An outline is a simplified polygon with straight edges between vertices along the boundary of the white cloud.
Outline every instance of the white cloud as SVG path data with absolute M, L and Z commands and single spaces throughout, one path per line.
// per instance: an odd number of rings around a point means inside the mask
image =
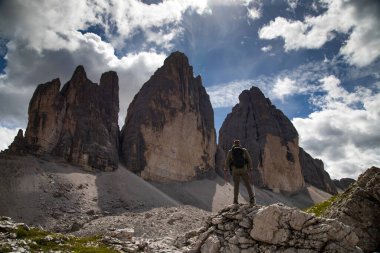
M 314 157 L 322 159 L 326 165 L 326 169 L 333 178 L 350 177 L 356 178 L 363 170 L 373 165 L 380 166 L 380 133 L 377 128 L 380 124 L 380 93 L 376 93 L 364 87 L 357 87 L 355 91 L 349 92 L 342 87 L 339 80 L 334 76 L 329 76 L 320 80 L 322 88 L 326 94 L 312 101 L 321 109 L 312 113 L 306 118 L 294 118 L 292 121 L 299 133 L 300 137 L 300 145 Z
M 166 38 L 161 38 L 159 45 L 169 43 L 177 34 L 173 34 L 174 31 L 181 31 L 178 28 L 183 15 L 187 11 L 192 11 L 200 14 L 209 12 L 209 8 L 206 0 L 169 0 L 156 4 L 146 4 L 137 0 L 114 0 L 106 1 L 102 0 L 82 1 L 69 0 L 65 1 L 56 0 L 46 1 L 27 1 L 15 0 L 13 1 L 1 1 L 0 12 L 0 34 L 11 40 L 17 40 L 24 42 L 24 46 L 38 51 L 67 49 L 71 51 L 77 50 L 80 46 L 76 38 L 78 30 L 85 30 L 91 25 L 97 25 L 105 30 L 105 35 L 111 42 L 114 47 L 121 47 L 126 39 L 130 39 L 135 35 L 140 32 L 149 40 L 155 42 L 154 37 L 163 33 L 161 28 L 169 26 L 174 30 L 166 33 Z M 162 39 L 168 39 L 164 43 Z
M 261 9 L 253 7 L 249 8 L 247 8 L 248 14 L 248 18 L 253 19 L 251 20 L 255 20 L 261 18 L 262 14 L 262 13 Z
M 0 126 L 0 151 L 1 151 L 8 148 L 8 147 L 12 142 L 13 141 L 15 136 L 17 135 L 18 129 L 11 129 L 4 127 Z
M 228 83 L 220 84 L 214 86 L 206 87 L 207 93 L 209 94 L 210 98 L 213 108 L 231 107 L 237 104 L 239 101 L 238 97 L 243 90 L 249 89 L 253 86 L 259 86 L 261 89 L 263 86 L 261 80 L 240 80 L 238 81 L 233 81 Z
M 52 51 L 44 51 L 44 55 L 38 54 L 35 50 L 24 48 L 15 42 L 10 42 L 7 55 L 8 59 L 6 74 L 0 77 L 0 125 L 12 128 L 17 127 L 25 128 L 27 117 L 27 105 L 37 85 L 51 80 L 58 77 L 60 78 L 62 85 L 69 80 L 76 66 L 80 64 L 84 66 L 88 76 L 93 82 L 99 82 L 101 73 L 111 70 L 115 70 L 118 74 L 119 78 L 120 96 L 120 104 L 119 123 L 121 126 L 126 115 L 127 107 L 144 82 L 146 82 L 156 69 L 162 65 L 166 55 L 152 51 L 127 54 L 120 58 L 116 57 L 113 46 L 109 43 L 102 41 L 98 35 L 89 33 L 83 35 L 78 32 L 77 37 L 79 48 L 73 51 L 66 50 Z
M 259 87 L 270 99 L 274 100 L 278 99 L 283 101 L 287 97 L 299 94 L 309 94 L 322 89 L 319 84 L 319 80 L 324 77 L 327 73 L 334 72 L 336 62 L 333 61 L 328 63 L 320 62 L 311 62 L 300 66 L 292 70 L 286 70 L 281 72 L 274 76 L 260 76 L 256 79 L 232 81 L 232 82 L 218 84 L 210 87 L 206 88 L 214 108 L 227 107 L 234 106 L 238 101 L 238 96 L 244 89 L 248 89 L 254 86 Z
M 269 46 L 263 47 L 262 46 L 261 51 L 266 52 L 268 52 L 272 50 L 272 46 L 271 45 L 267 45 Z
M 287 1 L 290 7 L 290 8 L 294 10 L 298 5 L 298 0 L 289 0 Z
M 169 0 L 156 4 L 151 4 L 149 5 L 137 0 L 119 1 L 113 0 L 107 8 L 110 12 L 111 20 L 117 27 L 117 32 L 121 35 L 117 39 L 122 42 L 124 37 L 130 37 L 134 33 L 140 29 L 144 32 L 149 31 L 146 35 L 148 40 L 154 41 L 154 38 L 149 38 L 149 35 L 154 35 L 154 29 L 172 24 L 174 29 L 178 28 L 177 26 L 182 19 L 183 14 L 188 10 L 196 12 L 200 14 L 205 13 L 209 13 L 210 11 L 206 0 Z M 168 39 L 172 39 L 174 36 L 168 36 Z M 113 26 L 106 26 L 111 30 Z M 158 31 L 159 35 L 162 31 Z
M 284 39 L 284 46 L 286 51 L 302 49 L 302 48 L 313 49 L 321 48 L 325 43 L 333 39 L 337 33 L 349 34 L 349 38 L 341 48 L 340 52 L 350 64 L 362 67 L 374 62 L 380 55 L 380 30 L 374 28 L 380 26 L 380 18 L 377 11 L 380 10 L 380 3 L 373 1 L 368 1 L 362 4 L 354 1 L 334 0 L 324 0 L 323 2 L 327 4 L 328 10 L 324 13 L 318 16 L 306 16 L 304 21 L 299 21 L 289 20 L 282 17 L 278 17 L 259 30 L 259 37 L 262 39 L 273 39 L 280 37 Z
M 256 20 L 261 18 L 262 14 L 262 10 L 263 4 L 262 0 L 242 0 L 241 2 L 243 6 L 245 6 L 247 9 L 247 17 L 252 20 Z
M 274 97 L 278 98 L 281 100 L 283 100 L 285 96 L 291 95 L 293 94 L 303 92 L 301 91 L 300 91 L 298 86 L 296 85 L 296 81 L 292 80 L 287 77 L 286 77 L 283 79 L 278 78 L 272 90 Z

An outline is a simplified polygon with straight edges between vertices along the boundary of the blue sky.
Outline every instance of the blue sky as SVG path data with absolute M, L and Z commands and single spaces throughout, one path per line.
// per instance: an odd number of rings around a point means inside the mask
M 37 1 L 3 0 L 0 5 L 0 149 L 4 149 L 12 140 L 18 128 L 26 128 L 28 103 L 36 86 L 57 77 L 65 84 L 78 64 L 84 65 L 90 79 L 97 83 L 102 73 L 111 69 L 118 72 L 120 83 L 120 103 L 119 125 L 122 126 L 128 106 L 135 94 L 172 51 L 182 51 L 187 55 L 196 75 L 201 75 L 214 107 L 217 132 L 226 115 L 238 101 L 238 96 L 242 90 L 257 86 L 293 121 L 300 135 L 300 145 L 313 156 L 324 160 L 326 169 L 334 178 L 355 177 L 369 166 L 380 165 L 380 92 L 380 2 L 376 0 L 305 0 L 193 0 L 139 1 L 135 0 Z

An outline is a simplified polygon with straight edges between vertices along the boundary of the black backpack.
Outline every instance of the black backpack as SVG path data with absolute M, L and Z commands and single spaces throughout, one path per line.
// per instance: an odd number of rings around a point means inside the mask
M 239 147 L 234 147 L 232 150 L 232 165 L 236 167 L 237 168 L 243 168 L 245 166 L 246 162 L 246 160 L 244 156 L 244 152 L 243 148 Z

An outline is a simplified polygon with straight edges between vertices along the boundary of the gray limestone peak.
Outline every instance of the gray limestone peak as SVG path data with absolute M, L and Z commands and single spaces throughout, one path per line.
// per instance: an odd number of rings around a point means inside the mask
M 280 191 L 293 192 L 302 189 L 305 185 L 299 160 L 298 134 L 294 126 L 286 116 L 271 103 L 257 87 L 253 87 L 249 90 L 243 91 L 239 96 L 239 103 L 233 107 L 232 112 L 228 114 L 219 131 L 219 138 L 217 159 L 224 160 L 220 158 L 230 149 L 234 139 L 239 139 L 241 143 L 251 154 L 254 166 L 254 182 L 256 186 L 267 187 L 276 191 Z M 218 166 L 219 170 L 223 165 L 219 162 Z
M 220 129 L 219 134 L 218 151 L 216 157 L 218 171 L 220 172 L 223 167 L 224 158 L 226 153 L 230 148 L 234 139 L 239 139 L 243 147 L 246 147 L 251 154 L 254 166 L 254 184 L 257 186 L 266 187 L 276 191 L 294 192 L 303 188 L 308 183 L 330 193 L 336 193 L 336 189 L 328 173 L 324 170 L 324 166 L 322 161 L 313 158 L 300 147 L 298 143 L 298 132 L 290 120 L 285 116 L 283 112 L 275 107 L 268 98 L 267 99 L 258 87 L 252 87 L 251 89 L 243 91 L 239 96 L 239 103 L 233 107 L 232 112 L 228 114 Z
M 216 146 L 213 111 L 208 94 L 203 86 L 201 76 L 193 77 L 193 67 L 190 66 L 187 58 L 183 53 L 175 52 L 166 59 L 163 66 L 156 71 L 135 96 L 128 109 L 127 115 L 121 133 L 121 156 L 127 168 L 139 174 L 146 179 L 157 181 L 187 181 L 213 173 L 215 164 L 214 157 Z
M 23 142 L 17 137 L 17 146 L 23 149 L 23 153 L 44 154 L 52 154 L 64 158 L 69 162 L 93 169 L 108 170 L 115 170 L 118 165 L 118 153 L 119 129 L 118 125 L 119 97 L 118 75 L 112 71 L 103 74 L 99 85 L 90 81 L 87 76 L 83 66 L 77 66 L 70 80 L 60 89 L 61 84 L 58 78 L 46 83 L 38 85 L 29 104 L 28 113 L 28 124 Z M 14 150 L 15 145 L 11 145 Z

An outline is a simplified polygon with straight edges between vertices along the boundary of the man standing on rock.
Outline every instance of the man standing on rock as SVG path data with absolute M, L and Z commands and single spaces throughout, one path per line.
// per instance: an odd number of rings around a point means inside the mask
M 225 161 L 224 173 L 226 175 L 228 168 L 232 169 L 232 173 L 234 184 L 234 196 L 233 203 L 236 204 L 238 203 L 238 199 L 240 178 L 242 178 L 244 184 L 247 189 L 250 199 L 250 204 L 255 204 L 255 198 L 250 182 L 248 171 L 252 172 L 253 168 L 251 158 L 248 151 L 240 145 L 240 140 L 235 140 L 231 150 L 229 150 Z

